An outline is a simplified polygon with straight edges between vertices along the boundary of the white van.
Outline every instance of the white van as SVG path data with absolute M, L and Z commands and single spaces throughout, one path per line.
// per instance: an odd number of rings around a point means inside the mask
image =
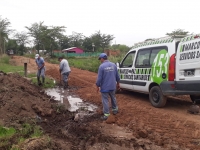
M 117 63 L 118 71 L 120 75 L 120 88 L 145 93 L 149 94 L 149 99 L 151 103 L 154 107 L 161 107 L 165 106 L 167 100 L 167 96 L 172 95 L 190 95 L 193 102 L 194 101 L 200 98 L 200 40 L 199 35 L 195 35 L 191 36 L 188 36 L 182 39 L 178 38 L 171 38 L 159 39 L 152 41 L 144 42 L 134 47 L 129 51 L 121 62 Z

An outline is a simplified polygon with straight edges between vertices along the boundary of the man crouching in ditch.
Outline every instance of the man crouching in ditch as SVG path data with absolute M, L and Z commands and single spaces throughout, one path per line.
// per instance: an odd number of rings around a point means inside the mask
M 64 88 L 65 90 L 68 86 L 68 78 L 71 71 L 71 69 L 70 69 L 68 61 L 65 59 L 62 58 L 64 57 L 60 57 L 59 56 L 58 61 L 60 61 L 60 69 L 59 69 L 61 76 L 62 74 L 62 79 L 64 84 Z

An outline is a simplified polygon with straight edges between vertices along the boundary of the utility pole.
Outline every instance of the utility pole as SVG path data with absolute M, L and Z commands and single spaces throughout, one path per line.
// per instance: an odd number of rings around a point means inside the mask
M 94 43 L 92 43 L 93 51 L 94 53 L 94 47 L 95 47 Z

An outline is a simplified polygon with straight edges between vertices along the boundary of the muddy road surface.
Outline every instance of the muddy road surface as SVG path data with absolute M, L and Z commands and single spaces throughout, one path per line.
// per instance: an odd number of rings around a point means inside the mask
M 101 94 L 96 92 L 95 82 L 97 77 L 96 73 L 91 72 L 71 67 L 72 71 L 69 78 L 69 86 L 68 90 L 78 96 L 84 101 L 89 102 L 99 107 L 94 114 L 85 117 L 77 122 L 73 120 L 75 114 L 64 111 L 63 113 L 54 113 L 53 109 L 48 109 L 50 104 L 43 104 L 45 98 L 42 98 L 44 94 L 41 95 L 39 100 L 41 104 L 39 108 L 46 110 L 40 116 L 45 121 L 38 123 L 43 129 L 55 142 L 54 147 L 58 149 L 81 149 L 94 150 L 110 149 L 117 150 L 115 149 L 152 150 L 196 150 L 200 149 L 200 114 L 193 115 L 187 112 L 192 103 L 188 96 L 169 97 L 166 106 L 163 108 L 154 108 L 150 103 L 148 99 L 148 95 L 127 91 L 122 91 L 116 95 L 119 108 L 119 113 L 115 116 L 111 114 L 106 122 L 99 119 L 102 114 Z M 46 63 L 46 75 L 49 76 L 58 81 L 60 80 L 60 76 L 58 70 L 59 69 L 58 65 Z M 28 66 L 28 72 L 36 72 L 36 68 L 34 60 L 32 58 Z M 20 62 L 23 57 L 18 56 L 14 56 L 11 63 L 15 65 L 24 65 Z M 29 112 L 37 114 L 37 106 L 34 102 L 35 106 L 30 105 Z M 30 90 L 32 95 L 36 95 L 41 90 Z M 25 97 L 23 99 L 25 102 Z

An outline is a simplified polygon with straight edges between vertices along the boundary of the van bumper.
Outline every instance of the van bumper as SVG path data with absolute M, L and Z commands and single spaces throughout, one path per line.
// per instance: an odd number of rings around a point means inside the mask
M 163 93 L 163 95 L 191 95 L 200 95 L 200 81 L 198 80 L 194 80 L 196 81 L 165 81 L 160 84 L 160 87 Z

